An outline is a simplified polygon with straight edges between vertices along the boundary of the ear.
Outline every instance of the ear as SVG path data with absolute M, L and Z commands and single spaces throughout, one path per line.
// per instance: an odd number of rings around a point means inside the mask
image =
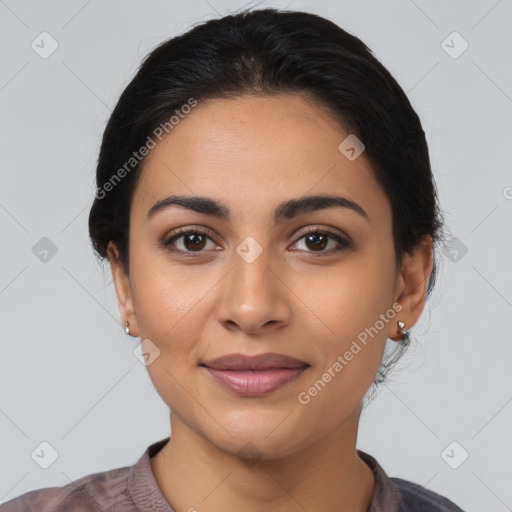
M 418 320 L 423 310 L 425 302 L 429 279 L 431 275 L 433 266 L 433 251 L 432 238 L 427 234 L 422 240 L 419 246 L 410 254 L 406 253 L 403 261 L 402 268 L 397 279 L 397 283 L 395 291 L 395 302 L 398 302 L 403 308 L 397 313 L 396 320 L 404 321 L 406 329 L 410 329 Z M 396 321 L 390 330 L 389 336 L 392 340 L 399 341 L 402 337 Z
M 129 320 L 130 335 L 137 337 L 139 336 L 137 323 L 133 301 L 130 279 L 123 267 L 119 258 L 119 251 L 113 242 L 109 242 L 107 251 L 115 289 L 122 324 L 124 329 L 126 320 Z

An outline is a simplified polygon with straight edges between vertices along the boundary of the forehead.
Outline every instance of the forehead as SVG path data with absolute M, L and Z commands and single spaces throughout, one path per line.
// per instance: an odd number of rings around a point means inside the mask
M 354 160 L 349 160 L 338 146 L 350 133 L 320 106 L 294 94 L 273 96 L 245 96 L 232 99 L 217 99 L 198 104 L 152 149 L 146 158 L 132 207 L 140 214 L 146 214 L 156 201 L 172 194 L 195 195 L 213 197 L 230 206 L 230 210 L 248 218 L 265 215 L 284 200 L 305 195 L 335 193 L 356 201 L 371 215 L 372 210 L 387 207 L 387 200 L 376 180 L 364 152 Z

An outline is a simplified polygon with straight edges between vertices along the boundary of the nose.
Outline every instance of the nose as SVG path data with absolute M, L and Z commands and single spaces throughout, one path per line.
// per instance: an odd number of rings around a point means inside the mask
M 238 254 L 234 255 L 232 268 L 227 275 L 221 282 L 219 291 L 220 295 L 217 308 L 217 316 L 219 321 L 227 329 L 231 331 L 240 330 L 247 334 L 260 335 L 282 328 L 289 324 L 292 313 L 290 301 L 290 291 L 279 272 L 279 263 L 271 262 L 267 255 L 270 251 L 264 251 L 251 263 Z

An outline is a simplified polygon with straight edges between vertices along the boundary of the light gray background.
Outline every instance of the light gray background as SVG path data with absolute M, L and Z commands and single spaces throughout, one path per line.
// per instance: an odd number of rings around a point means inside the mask
M 145 55 L 161 41 L 186 30 L 192 24 L 255 4 L 223 0 L 156 1 L 26 1 L 0 0 L 1 65 L 0 69 L 1 149 L 0 225 L 1 229 L 0 305 L 2 340 L 0 363 L 0 503 L 33 489 L 66 484 L 86 474 L 133 464 L 149 444 L 169 435 L 169 412 L 152 386 L 145 368 L 132 354 L 139 341 L 123 334 L 108 266 L 104 270 L 95 262 L 88 238 L 87 219 L 94 188 L 93 175 L 102 132 L 113 106 Z M 416 343 L 361 418 L 358 447 L 374 455 L 390 475 L 410 479 L 450 498 L 468 512 L 512 510 L 511 381 L 512 257 L 512 189 L 511 154 L 512 77 L 512 0 L 438 1 L 403 0 L 383 1 L 286 0 L 259 4 L 319 13 L 361 38 L 399 81 L 421 118 L 429 142 L 432 164 L 450 231 L 458 240 L 442 256 L 438 287 L 413 333 Z M 48 59 L 42 59 L 30 46 L 43 30 L 49 32 L 60 46 Z M 44 440 L 57 450 L 59 457 L 48 469 L 41 469 L 30 455 Z M 470 454 L 458 469 L 452 469 L 440 455 L 453 440 Z M 451 58 L 441 43 L 455 30 L 470 44 L 458 58 Z M 44 264 L 31 249 L 43 237 L 48 237 L 59 251 Z M 461 457 L 461 448 L 455 448 L 451 460 Z

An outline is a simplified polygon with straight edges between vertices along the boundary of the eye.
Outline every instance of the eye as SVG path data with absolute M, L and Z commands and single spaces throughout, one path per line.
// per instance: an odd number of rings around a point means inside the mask
M 347 248 L 351 247 L 351 242 L 337 233 L 327 229 L 311 228 L 299 239 L 297 243 L 303 240 L 306 247 L 306 252 L 319 253 L 314 256 L 329 255 L 338 252 Z M 332 250 L 328 251 L 323 250 L 329 245 L 329 241 L 337 242 Z
M 172 252 L 190 255 L 190 253 L 201 253 L 207 244 L 207 240 L 211 241 L 215 247 L 219 247 L 212 241 L 213 235 L 207 228 L 200 229 L 196 228 L 179 228 L 175 234 L 167 238 L 162 242 L 164 247 Z M 177 243 L 181 238 L 182 248 L 176 247 Z

